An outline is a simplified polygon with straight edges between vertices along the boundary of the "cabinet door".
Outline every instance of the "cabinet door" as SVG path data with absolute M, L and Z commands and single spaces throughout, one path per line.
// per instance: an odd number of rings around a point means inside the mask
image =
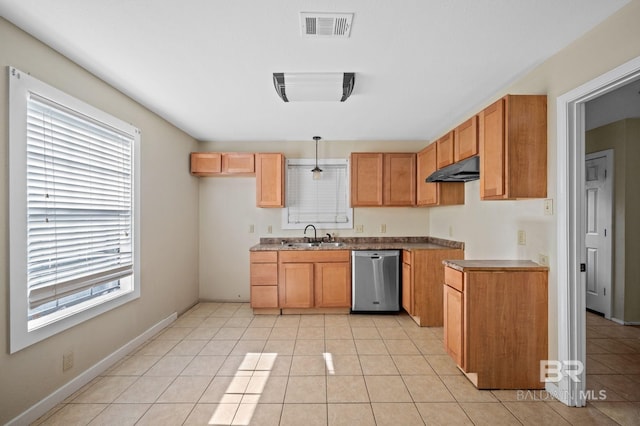
M 257 207 L 284 207 L 285 202 L 284 187 L 284 158 L 283 154 L 277 153 L 260 153 L 255 155 L 256 167 L 256 203 Z
M 315 279 L 314 283 L 315 291 L 315 307 L 351 307 L 350 265 L 347 261 L 337 263 L 315 263 Z
M 478 117 L 475 116 L 458 126 L 454 131 L 454 163 L 473 156 L 478 155 Z
M 230 174 L 252 174 L 255 172 L 254 159 L 254 153 L 223 153 L 222 158 L 222 172 Z
M 314 278 L 314 263 L 281 263 L 279 271 L 278 295 L 280 308 L 309 308 L 314 306 L 313 282 Z
M 351 153 L 351 204 L 353 207 L 362 206 L 381 206 L 383 203 L 383 190 L 382 186 L 383 178 L 383 153 Z
M 428 183 L 424 180 L 437 170 L 437 164 L 436 151 L 437 145 L 436 143 L 432 143 L 417 154 L 417 205 L 422 206 L 437 204 L 439 187 L 438 183 Z
M 384 160 L 383 185 L 383 205 L 388 206 L 415 206 L 416 192 L 415 188 L 416 182 L 416 168 L 415 164 L 417 156 L 413 153 L 384 153 Z
M 192 175 L 199 176 L 209 176 L 219 174 L 221 173 L 221 153 L 201 152 L 192 152 L 190 158 L 190 170 Z
M 505 195 L 505 145 L 504 122 L 504 100 L 501 99 L 488 107 L 479 114 L 479 131 L 481 164 L 480 183 L 480 194 L 482 199 L 487 198 L 503 198 Z
M 402 306 L 409 315 L 414 315 L 413 292 L 413 283 L 412 270 L 411 265 L 407 263 L 402 263 Z
M 455 132 L 451 131 L 443 136 L 436 142 L 437 146 L 437 168 L 439 169 L 447 166 L 454 163 L 454 133 Z
M 444 343 L 447 351 L 458 365 L 464 370 L 463 357 L 463 294 L 460 292 L 444 284 Z

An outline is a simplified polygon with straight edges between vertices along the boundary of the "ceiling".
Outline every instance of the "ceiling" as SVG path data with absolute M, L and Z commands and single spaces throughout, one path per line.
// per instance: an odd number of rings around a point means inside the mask
M 630 0 L 404 0 L 398 1 L 364 0 L 214 0 L 0 0 L 0 14 L 200 141 L 251 141 L 310 140 L 316 134 L 327 140 L 428 140 L 436 138 L 481 108 L 497 92 L 607 18 Z M 272 80 L 273 72 L 322 72 L 356 72 L 354 93 L 344 102 L 283 102 L 275 92 Z M 343 39 L 310 39 L 301 36 L 299 12 L 354 12 L 351 37 Z

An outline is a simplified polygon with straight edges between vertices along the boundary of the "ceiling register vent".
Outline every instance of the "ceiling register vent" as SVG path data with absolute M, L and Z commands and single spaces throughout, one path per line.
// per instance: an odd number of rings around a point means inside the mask
M 301 34 L 305 37 L 314 37 L 349 38 L 353 17 L 353 13 L 322 13 L 300 12 L 301 30 Z

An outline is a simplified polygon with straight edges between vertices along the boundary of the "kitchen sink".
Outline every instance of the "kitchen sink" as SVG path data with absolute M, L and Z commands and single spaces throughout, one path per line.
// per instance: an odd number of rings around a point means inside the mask
M 318 247 L 322 244 L 319 242 L 296 242 L 292 243 L 287 243 L 286 246 L 288 247 L 303 248 Z
M 341 242 L 324 242 L 320 243 L 321 248 L 322 247 L 341 247 L 345 245 L 345 243 Z
M 294 242 L 290 243 L 286 243 L 285 247 L 299 248 L 326 247 L 341 247 L 345 245 L 344 243 L 340 242 Z

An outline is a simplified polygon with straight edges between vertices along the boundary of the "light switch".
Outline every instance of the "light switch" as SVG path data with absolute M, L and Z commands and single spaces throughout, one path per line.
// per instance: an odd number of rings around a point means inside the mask
M 523 230 L 519 230 L 518 233 L 518 244 L 521 245 L 526 245 L 526 232 Z
M 547 215 L 553 215 L 553 199 L 545 199 L 544 202 L 544 214 Z

